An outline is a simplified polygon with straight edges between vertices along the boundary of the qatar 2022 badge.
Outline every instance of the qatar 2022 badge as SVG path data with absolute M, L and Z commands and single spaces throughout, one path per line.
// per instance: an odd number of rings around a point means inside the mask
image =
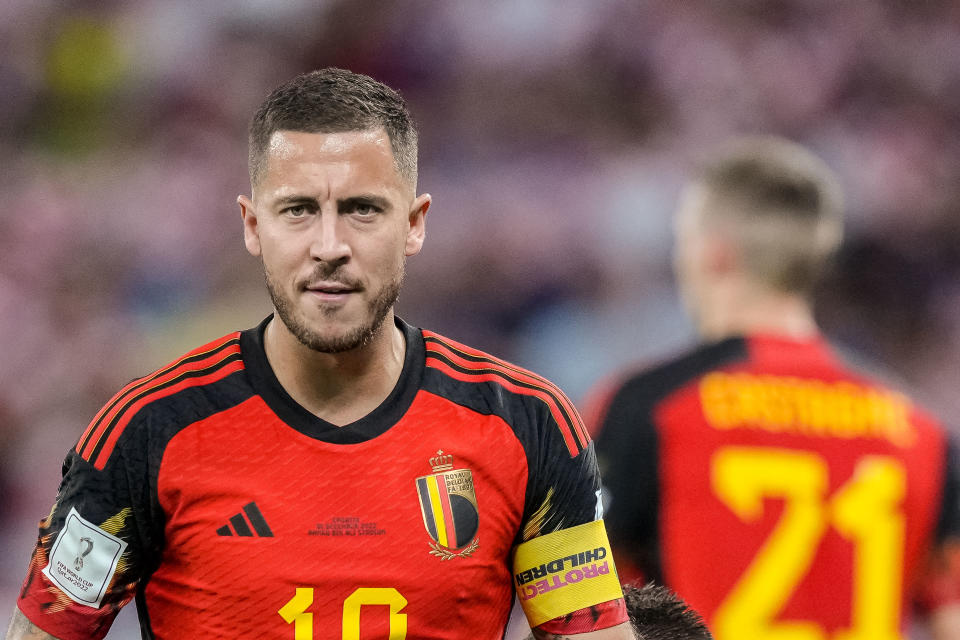
M 417 478 L 416 483 L 425 528 L 432 539 L 430 553 L 444 560 L 470 556 L 478 547 L 479 514 L 472 472 L 468 469 L 454 469 L 453 456 L 440 450 L 435 457 L 430 458 L 430 464 L 434 473 Z

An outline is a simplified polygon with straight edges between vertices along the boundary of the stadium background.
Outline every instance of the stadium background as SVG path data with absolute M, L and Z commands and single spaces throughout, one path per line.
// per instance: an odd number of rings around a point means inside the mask
M 737 133 L 776 132 L 807 143 L 839 170 L 848 191 L 848 240 L 837 267 L 820 294 L 820 318 L 829 336 L 864 359 L 882 361 L 945 418 L 960 413 L 960 4 L 950 0 L 914 2 L 595 0 L 403 0 L 190 0 L 1 0 L 0 5 L 0 572 L 0 628 L 5 629 L 40 519 L 54 498 L 61 458 L 96 410 L 119 386 L 208 339 L 255 324 L 269 309 L 258 265 L 243 249 L 235 195 L 246 191 L 246 120 L 269 89 L 298 72 L 331 64 L 370 74 L 401 90 L 421 126 L 421 190 L 433 193 L 425 251 L 411 261 L 399 307 L 402 317 L 528 366 L 555 380 L 578 402 L 596 378 L 630 364 L 659 359 L 690 343 L 693 335 L 675 297 L 670 269 L 670 216 L 684 171 L 702 150 Z M 133 616 L 126 614 L 109 638 L 135 637 Z

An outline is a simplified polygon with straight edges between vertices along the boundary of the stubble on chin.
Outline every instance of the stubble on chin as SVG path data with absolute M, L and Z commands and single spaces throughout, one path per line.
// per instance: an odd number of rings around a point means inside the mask
M 404 276 L 403 264 L 393 279 L 383 286 L 376 296 L 368 302 L 365 315 L 357 325 L 338 335 L 317 330 L 309 325 L 307 321 L 298 310 L 294 301 L 285 295 L 280 285 L 271 276 L 265 265 L 262 264 L 267 289 L 278 317 L 299 342 L 314 351 L 331 354 L 340 353 L 362 348 L 371 342 L 382 330 L 385 318 L 398 299 Z M 339 310 L 327 308 L 320 311 L 325 315 L 333 319 Z

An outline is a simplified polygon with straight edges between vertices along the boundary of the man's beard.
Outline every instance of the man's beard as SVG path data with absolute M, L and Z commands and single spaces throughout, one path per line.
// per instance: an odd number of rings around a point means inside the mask
M 294 302 L 283 294 L 281 286 L 273 280 L 265 264 L 262 264 L 267 288 L 275 309 L 280 319 L 290 331 L 302 344 L 315 351 L 325 353 L 340 353 L 364 347 L 381 331 L 384 320 L 398 298 L 404 276 L 404 266 L 401 262 L 400 268 L 395 277 L 386 283 L 372 300 L 367 303 L 367 314 L 360 324 L 342 335 L 336 336 L 324 334 L 309 327 L 304 318 L 298 313 Z M 331 269 L 318 269 L 313 279 L 320 280 L 338 280 L 337 275 L 338 266 Z M 333 315 L 334 311 L 322 310 L 324 314 Z

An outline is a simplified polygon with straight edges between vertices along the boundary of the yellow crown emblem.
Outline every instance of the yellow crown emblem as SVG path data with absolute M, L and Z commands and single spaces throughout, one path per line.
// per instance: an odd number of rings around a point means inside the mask
M 437 456 L 430 458 L 429 462 L 434 472 L 439 472 L 452 469 L 453 465 L 453 456 L 448 454 L 444 454 L 442 450 L 438 450 Z

